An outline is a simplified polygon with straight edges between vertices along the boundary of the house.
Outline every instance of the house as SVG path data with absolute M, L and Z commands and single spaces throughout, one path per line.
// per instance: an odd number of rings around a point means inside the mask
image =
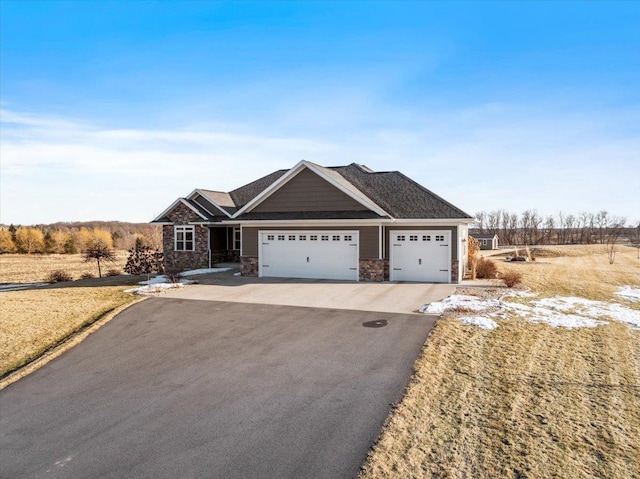
M 276 171 L 230 192 L 196 189 L 184 198 L 178 198 L 152 222 L 163 225 L 164 259 L 166 269 L 181 270 L 211 267 L 215 263 L 234 257 L 239 260 L 242 276 L 309 278 L 359 281 L 408 281 L 458 283 L 463 277 L 467 254 L 467 237 L 471 216 L 399 172 L 375 172 L 365 166 L 354 163 L 346 166 L 324 167 L 308 161 L 302 161 L 290 169 Z
M 480 250 L 494 250 L 498 249 L 498 234 L 478 234 L 472 233 L 473 237 L 480 242 Z

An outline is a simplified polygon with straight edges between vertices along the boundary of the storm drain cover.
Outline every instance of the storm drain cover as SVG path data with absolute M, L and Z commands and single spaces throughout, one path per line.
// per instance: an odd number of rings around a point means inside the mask
M 387 320 L 377 320 L 373 321 L 364 322 L 361 324 L 365 327 L 372 328 L 380 328 L 386 326 L 388 324 Z

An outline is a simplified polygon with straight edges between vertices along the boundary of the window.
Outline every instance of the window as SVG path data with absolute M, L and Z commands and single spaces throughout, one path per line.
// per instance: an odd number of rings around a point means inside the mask
M 444 241 L 444 235 L 436 235 L 435 238 L 436 241 Z
M 333 241 L 340 241 L 340 235 L 333 235 L 332 238 Z
M 267 240 L 272 241 L 275 239 L 275 235 L 267 235 Z
M 405 235 L 398 235 L 397 237 L 397 241 L 405 241 Z
M 234 248 L 232 249 L 239 251 L 241 248 L 241 232 L 240 228 L 236 227 L 235 226 L 233 230 L 234 238 Z
M 194 251 L 195 226 L 174 226 L 174 236 L 175 240 L 174 251 Z
M 324 241 L 328 241 L 329 237 L 328 235 L 321 235 L 321 240 Z
M 318 240 L 318 236 L 316 235 L 310 235 L 310 240 L 312 241 L 316 241 Z
M 416 241 L 418 240 L 418 236 L 416 235 L 410 235 L 409 238 L 410 241 Z
M 487 244 L 487 240 L 485 239 L 482 240 L 482 245 L 486 246 Z
M 429 235 L 423 235 L 422 237 L 422 241 L 431 241 L 431 236 Z
M 278 235 L 278 241 L 284 241 L 285 239 L 285 235 Z
M 299 240 L 302 241 L 306 241 L 307 238 L 306 235 L 299 235 Z
M 295 241 L 296 237 L 296 235 L 289 235 L 288 237 L 289 241 Z
M 344 237 L 344 241 L 352 241 L 352 235 L 345 235 Z

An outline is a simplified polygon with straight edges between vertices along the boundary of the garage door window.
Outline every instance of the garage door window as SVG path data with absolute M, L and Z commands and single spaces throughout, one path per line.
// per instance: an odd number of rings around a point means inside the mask
M 444 241 L 444 235 L 436 235 L 435 240 L 438 241 Z
M 312 241 L 316 241 L 318 240 L 318 236 L 316 235 L 310 235 L 310 240 Z
M 423 235 L 422 237 L 422 241 L 431 241 L 431 236 L 429 235 Z
M 345 241 L 352 241 L 352 236 L 350 235 L 345 235 L 344 238 Z
M 329 236 L 327 235 L 321 235 L 321 240 L 323 241 L 327 241 L 329 240 Z
M 300 241 L 306 241 L 307 238 L 306 235 L 300 235 L 299 238 Z
M 278 241 L 284 241 L 285 239 L 285 235 L 278 235 Z

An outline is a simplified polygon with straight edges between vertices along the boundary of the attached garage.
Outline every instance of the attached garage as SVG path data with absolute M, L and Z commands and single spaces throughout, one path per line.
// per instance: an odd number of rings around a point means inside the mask
M 397 230 L 391 231 L 390 244 L 390 281 L 408 281 L 449 283 L 451 280 L 451 230 Z
M 346 280 L 358 281 L 359 273 L 358 269 L 359 259 L 359 232 L 347 230 L 311 230 L 307 231 L 295 230 L 279 230 L 275 231 L 259 231 L 259 277 L 277 277 Z

